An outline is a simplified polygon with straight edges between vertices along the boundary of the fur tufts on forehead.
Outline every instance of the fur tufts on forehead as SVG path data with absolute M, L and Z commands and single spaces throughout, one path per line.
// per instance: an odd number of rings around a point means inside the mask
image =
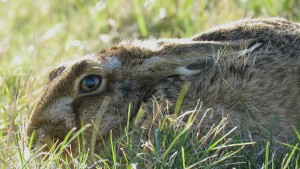
M 87 62 L 91 62 L 95 57 L 95 55 L 93 54 L 90 54 L 83 56 L 69 61 L 55 68 L 50 72 L 49 71 L 48 78 L 48 82 L 49 82 L 58 77 L 67 69 L 70 68 L 75 72 L 79 69 L 82 69 Z M 92 61 L 94 62 L 96 61 Z
M 118 45 L 111 47 L 112 48 L 105 49 L 99 52 L 99 56 L 104 58 L 109 61 L 116 62 L 118 58 L 122 65 L 123 64 L 127 66 L 130 66 L 138 64 L 143 64 L 141 63 L 145 60 L 144 59 L 155 55 L 158 52 L 153 51 L 150 49 L 132 45 Z M 110 59 L 110 57 L 113 57 L 113 59 Z

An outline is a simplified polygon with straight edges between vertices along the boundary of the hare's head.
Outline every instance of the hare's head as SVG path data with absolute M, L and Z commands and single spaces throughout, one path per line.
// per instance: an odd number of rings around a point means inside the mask
M 194 55 L 192 49 L 187 45 L 180 49 L 175 47 L 180 45 L 171 43 L 163 46 L 163 42 L 149 42 L 155 43 L 156 47 L 151 48 L 143 47 L 139 45 L 120 45 L 104 50 L 97 54 L 93 54 L 85 56 L 67 63 L 51 71 L 48 78 L 46 85 L 31 115 L 27 133 L 30 137 L 34 131 L 35 135 L 34 143 L 39 145 L 48 143 L 51 141 L 63 140 L 68 133 L 74 128 L 79 129 L 84 124 L 90 124 L 94 125 L 97 116 L 101 116 L 98 132 L 103 138 L 107 137 L 111 130 L 115 131 L 118 125 L 127 121 L 128 106 L 131 104 L 131 116 L 134 116 L 143 101 L 148 99 L 158 83 L 167 77 L 179 75 L 189 75 L 199 73 L 205 65 L 207 59 L 205 55 L 201 57 Z M 93 126 L 86 131 L 86 139 L 91 138 Z M 106 103 L 105 110 L 101 106 L 106 98 Z M 185 57 L 181 56 L 183 53 L 190 53 Z M 204 54 L 209 49 L 205 49 L 201 52 Z M 193 64 L 189 70 L 186 66 Z

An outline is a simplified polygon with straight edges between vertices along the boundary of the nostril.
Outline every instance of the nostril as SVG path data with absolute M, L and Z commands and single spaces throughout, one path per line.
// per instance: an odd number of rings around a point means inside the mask
M 38 149 L 40 149 L 44 151 L 50 150 L 53 145 L 53 142 L 50 136 L 48 135 L 43 135 L 38 138 L 37 139 L 36 144 L 34 146 Z

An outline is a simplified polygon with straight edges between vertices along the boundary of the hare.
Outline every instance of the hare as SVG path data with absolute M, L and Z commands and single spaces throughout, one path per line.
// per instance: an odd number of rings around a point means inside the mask
M 62 141 L 69 131 L 74 128 L 79 129 L 85 124 L 95 124 L 99 116 L 98 131 L 103 138 L 109 138 L 110 131 L 117 132 L 119 124 L 125 126 L 128 116 L 128 108 L 131 104 L 130 120 L 134 119 L 141 106 L 145 109 L 146 115 L 152 113 L 152 102 L 154 98 L 160 98 L 171 103 L 170 109 L 174 108 L 182 87 L 186 82 L 190 83 L 188 90 L 184 96 L 181 111 L 193 110 L 199 98 L 203 103 L 203 109 L 212 108 L 215 113 L 214 117 L 205 122 L 208 126 L 219 121 L 224 114 L 228 114 L 230 126 L 242 126 L 241 131 L 245 130 L 255 133 L 257 125 L 262 129 L 268 129 L 271 119 L 274 118 L 274 136 L 284 139 L 294 138 L 293 125 L 299 130 L 300 116 L 300 24 L 280 18 L 268 18 L 264 19 L 247 19 L 208 30 L 189 39 L 163 39 L 127 42 L 123 42 L 94 54 L 88 55 L 66 63 L 52 70 L 49 75 L 47 83 L 31 115 L 28 126 L 28 137 L 35 131 L 35 145 L 47 144 L 49 140 L 57 140 Z M 90 143 L 93 133 L 93 127 L 85 129 L 85 140 Z M 100 137 L 96 136 L 96 144 L 100 144 Z

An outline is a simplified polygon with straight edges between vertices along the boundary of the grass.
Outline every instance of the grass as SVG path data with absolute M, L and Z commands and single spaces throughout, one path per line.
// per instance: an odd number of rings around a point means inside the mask
M 168 0 L 164 1 L 152 0 L 145 1 L 139 0 L 124 1 L 120 0 L 108 1 L 103 0 L 77 1 L 72 0 L 58 1 L 34 1 L 26 0 L 20 1 L 0 0 L 0 139 L 0 168 L 48 168 L 54 165 L 62 166 L 61 161 L 67 162 L 60 152 L 69 145 L 67 139 L 60 145 L 60 149 L 53 148 L 49 153 L 51 158 L 41 160 L 34 154 L 26 149 L 27 144 L 25 127 L 34 104 L 48 71 L 56 65 L 75 57 L 99 50 L 124 39 L 155 37 L 189 37 L 215 25 L 243 18 L 250 17 L 282 16 L 295 21 L 300 21 L 300 2 L 296 0 L 245 0 L 241 1 L 229 0 L 218 1 L 214 0 L 193 1 L 189 0 Z M 243 147 L 249 147 L 251 143 L 243 143 L 236 141 L 238 137 L 233 133 L 222 133 L 221 129 L 226 123 L 226 119 L 215 126 L 204 136 L 197 135 L 197 130 L 191 130 L 196 122 L 194 117 L 201 111 L 196 110 L 187 114 L 190 118 L 188 122 L 184 123 L 178 118 L 170 122 L 169 117 L 162 117 L 157 126 L 153 125 L 150 131 L 144 131 L 148 136 L 137 144 L 133 139 L 138 133 L 130 132 L 128 126 L 123 138 L 116 140 L 111 139 L 112 144 L 105 155 L 96 157 L 101 161 L 97 165 L 104 168 L 202 168 L 222 168 L 226 167 L 247 168 L 299 168 L 300 163 L 299 144 L 285 144 L 285 152 L 280 158 L 275 158 L 276 148 L 272 140 L 267 144 L 261 144 L 264 148 L 262 153 L 253 155 Z M 73 164 L 80 168 L 86 167 L 89 152 L 82 147 L 82 155 Z

